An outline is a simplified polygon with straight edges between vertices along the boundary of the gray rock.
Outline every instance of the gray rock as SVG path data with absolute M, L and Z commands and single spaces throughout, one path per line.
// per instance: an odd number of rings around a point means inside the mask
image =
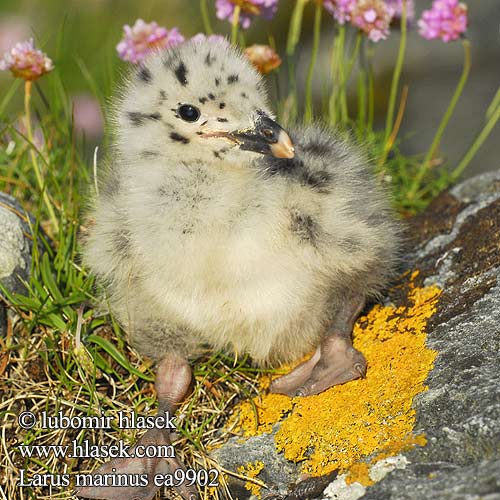
M 23 283 L 29 280 L 31 264 L 32 244 L 32 231 L 28 222 L 28 216 L 20 204 L 11 196 L 0 191 L 0 281 L 7 290 L 12 293 L 24 293 L 26 289 Z M 6 321 L 6 312 L 3 305 L 0 302 L 0 336 L 5 335 Z
M 367 489 L 364 499 L 413 499 L 417 500 L 440 499 L 467 500 L 477 499 L 500 500 L 500 326 L 500 170 L 473 178 L 459 185 L 437 199 L 427 212 L 412 221 L 412 231 L 416 232 L 415 267 L 421 270 L 421 278 L 424 284 L 438 283 L 444 288 L 437 312 L 432 318 L 428 330 L 428 346 L 440 352 L 427 381 L 430 390 L 415 398 L 414 406 L 417 412 L 416 427 L 427 435 L 428 445 L 405 454 L 410 463 L 406 469 L 392 472 L 381 482 Z
M 360 498 L 378 500 L 431 500 L 435 499 L 468 500 L 479 499 L 500 500 L 500 201 L 500 170 L 474 177 L 439 196 L 424 213 L 408 221 L 411 253 L 408 259 L 408 268 L 420 270 L 415 286 L 438 284 L 443 288 L 436 312 L 427 325 L 428 346 L 439 353 L 427 380 L 429 390 L 415 398 L 416 433 L 425 433 L 429 443 L 404 454 L 409 464 L 403 469 L 396 469 L 363 493 L 329 496 L 324 498 Z M 216 453 L 225 467 L 248 463 L 258 458 L 265 462 L 268 476 L 262 477 L 272 488 L 269 493 L 283 494 L 298 479 L 281 456 L 276 454 L 272 435 L 264 435 L 241 443 L 235 437 Z M 385 300 L 398 306 L 404 304 L 407 294 L 404 274 Z M 268 473 L 268 460 L 277 472 Z M 240 489 L 237 498 L 245 498 Z
M 233 438 L 224 446 L 214 453 L 214 457 L 219 463 L 227 466 L 232 470 L 236 470 L 241 466 L 258 461 L 265 463 L 265 467 L 259 475 L 259 479 L 265 483 L 272 485 L 272 489 L 265 494 L 273 494 L 284 496 L 288 491 L 290 485 L 296 481 L 298 474 L 298 465 L 288 461 L 280 454 L 276 454 L 274 439 L 275 432 L 268 434 L 252 437 L 242 442 L 240 438 Z M 231 482 L 231 490 L 234 497 L 241 499 L 249 496 L 248 490 L 244 489 L 242 482 L 235 480 Z

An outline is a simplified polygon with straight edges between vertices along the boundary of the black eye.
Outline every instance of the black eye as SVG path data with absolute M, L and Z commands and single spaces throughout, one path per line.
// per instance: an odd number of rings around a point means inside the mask
M 187 104 L 182 104 L 178 109 L 178 113 L 180 117 L 184 120 L 188 122 L 194 122 L 198 120 L 200 116 L 200 111 L 197 107 Z

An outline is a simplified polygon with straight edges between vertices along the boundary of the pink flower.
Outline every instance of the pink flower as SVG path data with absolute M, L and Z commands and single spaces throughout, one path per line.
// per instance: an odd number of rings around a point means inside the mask
M 103 131 L 103 119 L 100 107 L 96 99 L 88 94 L 75 95 L 72 99 L 73 109 L 73 122 L 75 130 L 78 132 L 84 133 L 89 139 L 95 139 L 101 136 Z
M 124 27 L 124 37 L 116 47 L 119 57 L 122 59 L 136 64 L 145 58 L 148 52 L 158 48 L 168 48 L 176 45 L 184 41 L 184 37 L 180 33 L 177 28 L 168 29 L 158 26 L 157 22 L 146 23 L 141 19 L 137 19 L 133 27 L 126 25 Z
M 39 50 L 35 49 L 33 39 L 18 43 L 9 51 L 5 53 L 3 60 L 0 60 L 0 70 L 10 70 L 15 77 L 20 77 L 27 81 L 36 80 L 44 74 L 54 69 L 52 60 Z
M 253 16 L 261 16 L 266 19 L 271 19 L 277 11 L 278 0 L 216 0 L 216 14 L 218 18 L 223 20 L 226 19 L 231 22 L 232 22 L 235 5 L 239 5 L 241 7 L 240 16 L 240 24 L 245 29 L 249 28 Z
M 467 6 L 463 3 L 459 3 L 458 0 L 434 0 L 431 10 L 424 10 L 421 18 L 418 22 L 419 31 L 420 35 L 429 40 L 439 38 L 446 42 L 457 39 L 467 30 Z
M 401 18 L 402 12 L 403 0 L 385 0 L 386 4 L 394 9 L 394 18 Z M 410 23 L 414 20 L 415 14 L 414 0 L 406 0 L 406 10 L 407 22 Z
M 196 43 L 215 42 L 219 41 L 220 42 L 226 41 L 227 43 L 227 39 L 222 35 L 212 34 L 214 35 L 208 35 L 208 36 L 202 33 L 199 33 L 191 37 L 190 41 L 192 41 Z
M 354 8 L 356 4 L 356 0 L 324 0 L 323 4 L 326 10 L 330 12 L 334 17 L 338 23 L 342 25 L 351 20 L 351 13 Z
M 351 23 L 367 34 L 368 38 L 375 42 L 387 39 L 389 32 L 389 26 L 395 11 L 392 7 L 388 5 L 382 0 L 359 0 L 351 13 Z

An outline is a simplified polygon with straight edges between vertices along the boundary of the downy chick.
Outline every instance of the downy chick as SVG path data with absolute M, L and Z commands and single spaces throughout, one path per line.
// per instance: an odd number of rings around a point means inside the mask
M 274 366 L 300 358 L 316 348 L 312 357 L 289 374 L 273 381 L 271 391 L 306 396 L 365 375 L 366 363 L 363 355 L 351 346 L 352 326 L 368 298 L 376 296 L 392 274 L 399 243 L 398 231 L 385 194 L 375 181 L 373 168 L 362 151 L 319 126 L 299 127 L 284 131 L 273 118 L 261 79 L 243 56 L 226 42 L 189 42 L 151 57 L 130 76 L 115 104 L 115 144 L 110 156 L 109 172 L 103 182 L 91 216 L 95 223 L 85 244 L 84 261 L 105 286 L 112 312 L 124 327 L 138 351 L 159 361 L 156 383 L 160 412 L 173 412 L 186 395 L 192 377 L 188 361 L 208 346 L 250 356 L 257 364 Z M 116 459 L 102 466 L 97 473 L 141 471 L 153 475 L 183 467 L 176 459 Z M 147 488 L 82 488 L 78 495 L 94 498 L 151 499 L 157 489 L 151 479 Z M 143 436 L 139 443 L 170 443 L 169 431 L 152 429 Z M 178 490 L 186 499 L 195 496 L 195 490 L 184 486 Z

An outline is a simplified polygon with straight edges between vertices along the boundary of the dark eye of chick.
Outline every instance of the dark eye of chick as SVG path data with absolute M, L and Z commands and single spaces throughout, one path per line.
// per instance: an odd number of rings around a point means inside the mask
M 200 116 L 200 110 L 196 107 L 189 104 L 182 104 L 178 109 L 178 113 L 181 118 L 185 121 L 190 122 L 194 122 L 198 120 Z

